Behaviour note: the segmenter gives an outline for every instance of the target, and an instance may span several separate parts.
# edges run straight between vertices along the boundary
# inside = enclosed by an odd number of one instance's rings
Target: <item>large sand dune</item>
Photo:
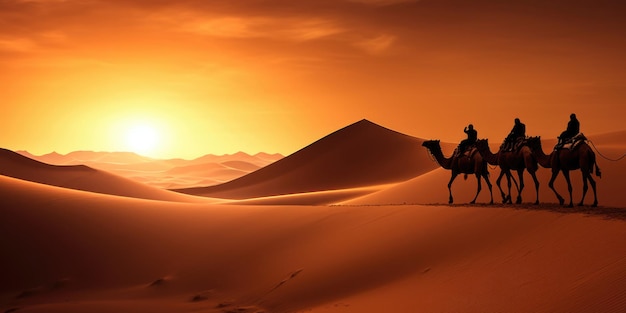
[[[80,165],[57,166],[44,163],[28,158],[22,155],[6,149],[0,149],[0,175],[12,177],[39,183],[73,189],[121,196],[168,201],[206,201],[200,198],[185,196],[180,194],[152,187],[103,171]]]
[[[553,213],[558,207],[544,206],[537,208],[485,206],[253,206],[160,202],[82,192],[0,176],[0,250],[4,253],[0,271],[0,311],[10,312],[381,312],[623,312],[626,308],[626,211],[599,208],[595,215]]]
[[[423,140],[390,130],[366,120],[362,120],[337,131],[278,161],[242,177],[220,185],[198,188],[176,189],[180,192],[197,195],[235,199],[241,199],[352,188],[403,181],[433,169],[436,165],[430,162],[421,144]]]

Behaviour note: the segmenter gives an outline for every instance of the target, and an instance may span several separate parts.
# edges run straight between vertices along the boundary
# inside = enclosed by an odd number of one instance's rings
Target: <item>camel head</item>
[[[440,141],[441,140],[427,140],[422,143],[422,146],[426,147],[429,151],[441,150]]]

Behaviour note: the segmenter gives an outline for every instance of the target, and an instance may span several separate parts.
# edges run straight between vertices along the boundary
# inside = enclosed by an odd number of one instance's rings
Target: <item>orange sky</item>
[[[576,112],[586,134],[623,130],[626,98],[626,5],[612,1],[391,0],[250,0],[246,1],[154,0],[0,0],[0,104],[2,108],[0,146],[11,149],[24,149],[40,155],[55,150],[64,154],[72,150],[127,151],[128,130],[139,124],[151,125],[158,133],[158,143],[148,156],[192,158],[207,153],[257,152],[262,151],[288,154],[337,129],[364,118],[413,136],[454,141],[463,139],[463,127],[471,121],[479,131],[479,136],[499,141],[508,133],[516,116],[527,124],[527,134],[554,137],[564,129],[570,113]]]

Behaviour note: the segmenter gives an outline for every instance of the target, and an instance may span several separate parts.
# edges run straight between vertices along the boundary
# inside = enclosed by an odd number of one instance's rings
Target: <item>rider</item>
[[[558,138],[559,140],[557,144],[557,146],[562,145],[563,143],[577,135],[580,131],[580,123],[574,113],[573,112],[570,116],[570,120],[567,125],[567,129],[561,133],[561,134]]]
[[[460,155],[464,152],[466,148],[476,143],[477,139],[477,132],[474,128],[472,124],[469,124],[468,126],[464,128],[464,131],[467,135],[467,139],[462,140],[459,145],[458,150],[459,155]]]
[[[521,138],[525,138],[525,131],[526,129],[525,124],[521,123],[520,119],[516,117],[514,121],[515,123],[511,131],[507,136],[504,141],[504,150],[506,151],[511,150],[514,148],[515,142]]]

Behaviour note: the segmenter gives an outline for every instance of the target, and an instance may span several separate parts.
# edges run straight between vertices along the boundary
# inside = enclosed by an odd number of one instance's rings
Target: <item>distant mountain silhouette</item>
[[[424,140],[406,135],[386,128],[366,120],[361,120],[326,136],[298,151],[252,173],[226,183],[214,186],[180,189],[174,190],[183,193],[206,196],[239,199],[317,191],[332,190],[365,186],[403,181],[436,168],[436,164],[432,162],[421,144]]]
[[[60,187],[78,190],[122,196],[157,200],[174,201],[188,201],[191,199],[186,199],[178,194],[163,190],[147,186],[137,182],[83,165],[52,165],[35,160],[18,153],[6,149],[0,148],[0,175],[7,176],[23,180]]]
[[[242,151],[232,154],[216,155],[212,154],[208,154],[192,160],[191,160],[186,163],[191,165],[195,164],[218,163],[223,163],[233,161],[240,161],[258,165],[259,167],[283,158],[282,154],[276,154],[258,153],[255,155],[251,155]]]
[[[122,164],[139,163],[154,161],[155,160],[149,157],[142,156],[133,152],[107,152],[85,151],[74,151],[67,154],[66,157],[73,159],[80,162],[88,162],[111,163],[118,163]]]
[[[283,158],[284,158],[284,156],[278,153],[271,154],[263,152],[260,152],[254,155],[254,157],[263,160],[270,162],[274,162]]]

